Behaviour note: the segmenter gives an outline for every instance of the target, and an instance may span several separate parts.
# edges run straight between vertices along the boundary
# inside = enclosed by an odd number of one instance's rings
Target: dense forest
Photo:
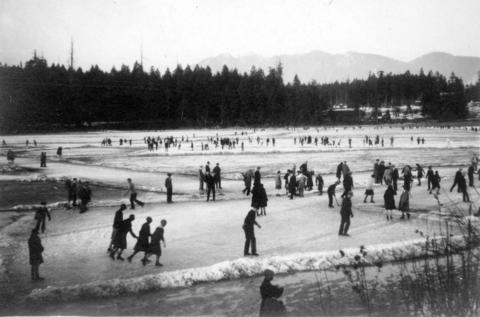
[[[18,131],[32,129],[78,127],[89,126],[98,122],[140,127],[152,124],[159,128],[180,126],[185,127],[248,125],[290,125],[319,124],[328,121],[327,110],[335,104],[342,103],[354,108],[367,105],[372,107],[405,105],[420,101],[423,106],[423,113],[431,118],[449,120],[466,117],[466,100],[480,100],[480,82],[467,86],[453,74],[448,78],[437,73],[399,74],[371,73],[367,79],[321,84],[315,82],[303,83],[296,76],[292,83],[285,83],[282,78],[282,65],[269,69],[267,73],[260,69],[251,68],[250,73],[239,73],[224,66],[221,72],[213,74],[210,68],[177,66],[174,70],[167,70],[163,73],[153,67],[146,72],[140,63],[135,63],[132,69],[126,66],[106,72],[95,66],[86,71],[53,64],[49,66],[46,60],[35,56],[23,65],[13,66],[0,64],[0,128],[4,131]]]

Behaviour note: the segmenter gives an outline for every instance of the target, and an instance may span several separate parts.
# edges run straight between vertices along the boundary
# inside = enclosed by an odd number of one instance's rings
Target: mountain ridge
[[[211,68],[215,72],[220,71],[225,64],[230,69],[236,68],[241,73],[250,71],[252,67],[261,68],[266,72],[280,61],[283,67],[285,81],[291,82],[296,74],[302,82],[308,82],[315,81],[321,83],[359,79],[364,79],[372,72],[384,71],[386,73],[403,73],[407,71],[417,73],[423,68],[424,72],[438,72],[447,77],[453,72],[467,83],[476,82],[480,71],[480,57],[470,56],[459,56],[439,51],[430,52],[408,61],[403,61],[386,56],[377,54],[349,51],[343,54],[333,54],[318,50],[314,50],[301,54],[287,54],[271,56],[264,56],[257,54],[252,54],[236,57],[227,53],[221,54],[201,60],[198,65]]]

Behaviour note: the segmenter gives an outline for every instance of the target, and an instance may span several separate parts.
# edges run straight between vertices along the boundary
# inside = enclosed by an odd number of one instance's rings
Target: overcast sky
[[[0,62],[14,64],[30,59],[35,48],[50,62],[67,64],[71,37],[74,41],[76,66],[89,67],[94,63],[108,70],[114,65],[129,64],[139,59],[143,41],[144,61],[145,66],[153,65],[161,69],[178,64],[193,64],[205,58],[224,53],[240,56],[254,53],[267,56],[283,54],[293,54],[319,50],[331,53],[343,53],[350,51],[380,54],[406,61],[432,51],[443,51],[457,55],[480,56],[480,0],[474,0],[310,0],[267,0],[238,1],[234,0],[163,0],[0,0]]]

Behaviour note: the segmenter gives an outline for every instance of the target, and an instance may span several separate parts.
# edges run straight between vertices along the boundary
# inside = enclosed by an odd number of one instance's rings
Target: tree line
[[[479,100],[479,83],[465,86],[461,79],[453,74],[448,78],[434,72],[414,74],[371,73],[366,79],[321,84],[314,82],[302,83],[296,75],[291,84],[283,81],[283,70],[281,64],[266,71],[253,67],[249,73],[240,73],[235,69],[228,69],[225,65],[220,72],[215,73],[208,67],[177,66],[174,70],[167,69],[163,74],[155,67],[146,72],[140,63],[136,62],[131,69],[125,65],[107,72],[94,65],[86,72],[80,68],[75,69],[56,64],[48,65],[46,60],[35,55],[31,60],[17,66],[0,64],[0,128],[5,131],[19,131],[28,129],[78,127],[99,123],[114,123],[125,126],[136,123],[154,123],[158,127],[194,127],[248,125],[303,125],[320,124],[328,120],[327,110],[336,104],[343,103],[355,108],[362,106],[396,106],[420,102],[423,106],[423,114],[436,119],[457,119],[467,116],[466,103],[468,98]]]

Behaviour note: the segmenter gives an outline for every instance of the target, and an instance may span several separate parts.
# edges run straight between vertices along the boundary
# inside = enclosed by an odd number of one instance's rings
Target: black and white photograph
[[[0,316],[443,316],[474,317],[480,315],[480,1],[476,0],[37,0],[0,0]]]

